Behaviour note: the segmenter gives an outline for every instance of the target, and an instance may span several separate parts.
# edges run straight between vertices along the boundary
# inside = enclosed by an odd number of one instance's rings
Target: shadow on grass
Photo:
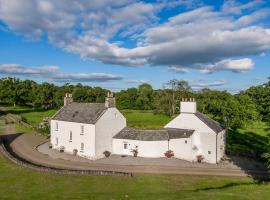
[[[260,180],[256,180],[252,182],[234,182],[225,184],[225,185],[213,187],[210,187],[200,188],[193,191],[197,192],[201,191],[216,190],[224,189],[240,186],[250,186],[254,185],[255,186],[267,184],[270,182],[268,181]]]
[[[269,175],[268,170],[265,164],[265,160],[262,158],[262,154],[266,152],[270,152],[270,146],[269,137],[265,136],[261,136],[253,132],[249,132],[241,133],[237,130],[230,130],[227,135],[227,144],[226,153],[232,163],[237,166],[241,168],[247,174],[254,179],[259,181],[269,179]]]

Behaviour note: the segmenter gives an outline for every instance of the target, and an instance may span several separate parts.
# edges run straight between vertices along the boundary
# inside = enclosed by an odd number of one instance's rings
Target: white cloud
[[[148,81],[144,80],[126,80],[125,82],[129,84],[139,84],[148,83]]]
[[[33,67],[25,67],[21,65],[17,64],[0,64],[0,74],[9,75],[43,75],[52,73],[57,71],[60,68],[57,66],[51,66]]]
[[[56,81],[63,82],[104,82],[118,80],[122,80],[123,78],[122,76],[110,74],[102,73],[79,73],[77,74],[57,74],[50,77],[52,79]]]
[[[189,72],[189,69],[185,68],[186,67],[176,66],[171,66],[167,68],[168,70],[168,71],[176,73],[185,73]]]
[[[193,89],[209,88],[215,87],[222,86],[226,84],[226,81],[222,80],[215,81],[211,82],[208,82],[204,80],[200,80],[192,82],[190,84]]]
[[[123,78],[122,76],[118,75],[103,73],[79,73],[67,74],[59,72],[60,67],[56,66],[52,66],[32,67],[28,67],[17,64],[0,64],[0,74],[7,76],[28,76],[26,77],[32,76],[36,76],[61,82],[102,82],[113,81],[122,80]]]
[[[12,0],[0,0],[0,18],[11,30],[29,37],[38,38],[46,34],[51,42],[69,52],[79,54],[82,58],[98,60],[104,63],[133,66],[151,65],[156,66],[169,66],[170,71],[180,72],[184,70],[177,66],[185,66],[186,69],[204,65],[210,65],[210,72],[222,70],[245,71],[232,68],[226,63],[221,67],[212,66],[211,63],[221,64],[225,60],[258,55],[270,50],[270,29],[258,24],[259,20],[269,16],[268,8],[260,9],[261,1],[254,1],[244,4],[226,0],[221,10],[215,10],[211,6],[206,6],[180,13],[160,23],[157,13],[162,10],[181,5],[194,8],[193,4],[186,1],[178,1],[173,4],[169,1],[159,1],[153,4],[128,0],[100,0],[86,1],[82,0],[72,1],[64,0],[60,1],[46,0],[26,0],[22,1]],[[131,39],[135,46],[125,47]]]
[[[245,72],[250,70],[254,67],[254,63],[251,59],[247,58],[243,58],[245,59],[232,60],[230,59],[223,60],[219,62],[212,64],[208,65],[200,70],[203,73],[212,73],[218,71],[226,71],[241,72]]]

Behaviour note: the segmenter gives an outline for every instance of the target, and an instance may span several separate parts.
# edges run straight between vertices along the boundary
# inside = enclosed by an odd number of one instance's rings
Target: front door
[[[123,142],[123,154],[128,155],[126,154],[130,154],[129,153],[128,143],[127,142]]]

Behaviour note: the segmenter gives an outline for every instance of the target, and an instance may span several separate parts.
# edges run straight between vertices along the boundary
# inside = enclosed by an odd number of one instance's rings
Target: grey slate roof
[[[52,120],[56,120],[73,122],[91,124],[95,124],[99,117],[104,113],[107,108],[106,108],[104,103],[76,103],[75,102],[63,107],[52,119]]]
[[[209,127],[216,133],[218,133],[222,131],[223,130],[225,129],[219,124],[219,123],[215,121],[203,114],[199,112],[198,112],[194,114],[196,115],[194,116],[196,116]]]
[[[119,139],[128,139],[132,140],[149,141],[159,141],[171,139],[183,138],[187,138],[191,136],[193,134],[194,130],[182,129],[165,128],[163,129],[151,129],[153,130],[147,129],[141,129],[129,128],[127,127],[123,129],[112,138]]]

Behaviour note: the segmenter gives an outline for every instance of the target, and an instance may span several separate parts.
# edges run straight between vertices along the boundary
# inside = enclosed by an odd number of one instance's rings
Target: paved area
[[[144,158],[124,157],[113,155],[111,157],[102,159],[96,161],[92,161],[79,157],[63,153],[60,153],[55,150],[49,149],[47,142],[36,149],[37,146],[45,142],[46,138],[36,134],[24,134],[18,135],[15,131],[14,124],[10,124],[5,127],[4,132],[14,135],[10,145],[13,151],[19,156],[30,161],[44,166],[55,167],[66,169],[95,170],[107,170],[137,173],[153,173],[178,174],[201,175],[210,175],[233,176],[247,176],[250,172],[240,166],[230,163],[225,163],[218,165],[193,163],[173,158],[168,159],[166,158]],[[254,168],[253,172],[260,170]],[[246,163],[241,163],[245,166],[248,162]]]
[[[125,165],[132,166],[132,165],[136,166],[140,165],[151,166],[151,165],[158,166],[167,166],[186,167],[191,168],[189,167],[206,168],[219,168],[236,169],[240,169],[240,167],[228,161],[227,162],[223,162],[220,164],[215,164],[201,163],[191,162],[175,158],[147,158],[127,156],[115,155],[111,155],[110,157],[101,159],[94,161],[81,157],[66,153],[60,153],[59,151],[52,149],[49,148],[49,141],[46,142],[38,146],[37,149],[40,153],[47,155],[50,157],[54,159],[60,159],[64,160],[80,162],[93,164],[94,163],[104,164],[119,165]]]

